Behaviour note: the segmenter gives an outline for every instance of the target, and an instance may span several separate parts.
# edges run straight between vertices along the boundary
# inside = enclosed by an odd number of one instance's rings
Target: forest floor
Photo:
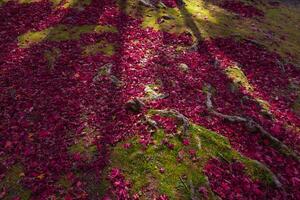
[[[0,0],[0,199],[11,200],[99,199],[138,200],[259,199],[300,199],[300,3],[296,1],[255,0],[6,0]]]

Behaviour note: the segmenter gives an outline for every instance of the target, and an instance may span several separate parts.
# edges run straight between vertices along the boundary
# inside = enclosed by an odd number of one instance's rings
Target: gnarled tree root
[[[207,92],[206,90],[206,106],[210,114],[214,115],[221,118],[225,119],[231,122],[234,122],[245,123],[246,127],[252,130],[256,130],[261,133],[262,137],[269,139],[272,145],[277,148],[282,153],[287,156],[291,156],[292,157],[300,163],[300,156],[298,153],[291,149],[286,145],[282,142],[273,136],[267,131],[259,124],[252,119],[239,116],[223,114],[215,110],[214,109],[212,102],[212,94],[210,91],[211,87],[209,84]]]
[[[153,120],[150,117],[153,115],[159,115],[165,117],[169,117],[174,118],[180,122],[183,128],[182,132],[185,136],[187,134],[190,124],[189,119],[185,116],[179,112],[173,109],[169,109],[171,110],[150,110],[148,116],[146,116],[146,122],[151,126],[155,128],[157,128],[157,123]]]

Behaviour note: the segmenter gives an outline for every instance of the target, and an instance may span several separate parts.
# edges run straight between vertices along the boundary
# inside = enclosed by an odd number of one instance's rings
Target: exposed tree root
[[[274,147],[278,148],[279,151],[284,154],[292,157],[300,163],[300,157],[296,151],[292,150],[286,145],[282,142],[273,136],[267,131],[259,124],[253,120],[254,119],[239,116],[223,114],[215,110],[214,109],[212,102],[212,94],[210,91],[212,86],[208,85],[208,89],[204,92],[206,92],[206,105],[209,112],[211,114],[216,116],[227,120],[231,122],[235,122],[244,123],[249,130],[253,131],[257,131],[261,133],[262,137],[269,139]]]
[[[140,113],[142,108],[145,104],[144,103],[141,99],[137,98],[136,98],[129,100],[125,105],[125,109],[134,113]]]
[[[152,118],[146,115],[144,115],[146,123],[152,128],[155,130],[157,130],[159,128],[157,122],[156,121],[151,119]]]
[[[174,118],[180,122],[182,124],[183,128],[182,132],[185,136],[187,134],[190,124],[189,119],[182,114],[177,111],[173,109],[169,109],[171,110],[151,110],[149,116],[157,114],[164,117],[169,117]],[[149,121],[148,122],[149,124]]]
[[[148,7],[154,8],[155,6],[150,2],[152,1],[146,0],[139,0],[139,4],[140,3],[145,6]]]

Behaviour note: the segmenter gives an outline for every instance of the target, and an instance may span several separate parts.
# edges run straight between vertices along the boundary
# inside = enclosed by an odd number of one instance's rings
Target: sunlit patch
[[[229,78],[233,80],[234,83],[241,86],[247,90],[249,92],[253,92],[254,90],[250,83],[249,82],[246,76],[242,70],[241,68],[236,65],[233,66],[229,67],[225,69],[225,71]]]
[[[208,25],[218,24],[218,17],[216,16],[221,9],[216,6],[210,4],[204,6],[204,1],[189,0],[185,1],[186,5],[185,8],[187,13],[186,13],[178,8],[170,8],[165,6],[161,4],[154,8],[141,5],[138,1],[134,1],[130,0],[127,4],[125,9],[127,13],[133,16],[140,17],[143,19],[142,26],[144,28],[150,27],[156,30],[160,30],[179,34],[188,31],[193,33],[193,30],[189,30],[188,26],[186,25],[187,21],[185,14],[189,14],[191,18],[187,20],[194,21],[197,25],[202,34],[206,35],[210,28]]]
[[[256,7],[264,12],[264,17],[259,20],[255,18],[239,18],[234,14],[226,10],[221,8],[217,5],[212,3],[214,1],[190,0],[185,0],[185,5],[184,9],[164,7],[160,4],[156,7],[149,7],[142,5],[139,1],[129,0],[124,8],[127,13],[133,16],[143,18],[142,27],[146,28],[150,27],[156,30],[160,30],[179,34],[187,31],[191,33],[195,36],[195,30],[191,30],[188,23],[194,23],[203,38],[225,37],[231,35],[243,38],[251,38],[265,46],[270,50],[278,53],[286,58],[290,59],[290,55],[294,56],[293,62],[300,64],[300,35],[299,28],[300,15],[297,9],[289,6],[283,5],[277,8],[269,8],[262,4],[258,3]]]
[[[42,41],[47,38],[48,35],[50,31],[50,29],[47,29],[42,31],[36,32],[32,32],[30,31],[18,37],[19,45],[20,47],[24,48],[28,47],[33,44],[38,43]]]
[[[86,6],[90,4],[92,0],[47,0],[52,3],[54,7],[61,8],[73,8],[82,9]],[[20,4],[28,4],[35,3],[43,1],[44,0],[15,0]],[[0,7],[3,4],[14,0],[3,0],[1,1],[0,2]]]
[[[0,7],[3,3],[4,4],[10,1],[15,1],[20,4],[26,4],[37,3],[42,1],[44,0],[1,0],[0,3]],[[54,5],[56,6],[57,5],[64,0],[47,0],[50,2]]]
[[[110,26],[93,25],[73,26],[61,25],[57,25],[57,26],[42,30],[43,31],[29,31],[26,33],[18,37],[18,42],[20,47],[25,48],[26,48],[33,44],[36,44],[43,41],[43,40],[56,41],[76,40],[80,39],[81,35],[87,33],[91,33],[116,32],[116,29],[114,27]]]
[[[4,88],[1,97],[1,106],[4,110],[5,118],[1,127],[3,134],[3,152],[0,156],[0,200],[3,196],[3,186],[6,193],[4,199],[13,199],[15,194],[21,198],[30,198],[25,188],[31,188],[32,198],[67,199],[105,199],[107,190],[118,187],[122,189],[112,195],[111,199],[135,199],[137,193],[140,198],[154,199],[163,193],[170,199],[203,199],[198,188],[208,194],[209,199],[218,198],[211,180],[207,180],[204,166],[212,159],[219,160],[227,175],[216,175],[215,182],[220,183],[230,181],[228,174],[236,177],[236,183],[246,181],[244,185],[252,187],[252,181],[262,186],[262,191],[267,196],[275,199],[286,191],[289,197],[298,195],[297,167],[288,148],[284,153],[277,144],[283,142],[297,149],[299,141],[293,134],[299,131],[297,116],[299,100],[296,95],[298,91],[287,88],[289,79],[298,84],[297,71],[283,59],[260,46],[272,49],[288,40],[282,47],[286,54],[298,45],[297,33],[288,33],[298,31],[294,14],[278,15],[287,12],[273,7],[274,17],[267,4],[253,3],[266,13],[266,18],[241,19],[238,15],[220,8],[211,0],[185,0],[185,7],[164,6],[161,2],[176,0],[157,0],[157,7],[145,6],[134,0],[128,0],[122,8],[132,17],[121,14],[114,1],[107,0],[101,1],[60,0],[45,0],[38,2],[22,0],[1,7],[0,13],[8,19],[6,23],[12,30],[1,29],[4,51],[0,53],[3,58],[0,81]],[[118,168],[126,177],[120,181],[112,181],[106,177],[111,168]],[[231,184],[230,195],[245,195],[247,191],[239,191],[240,185]],[[188,123],[167,112],[159,112],[155,109],[176,110]],[[275,189],[276,175],[280,177],[283,186]],[[233,166],[236,162],[244,166],[237,174]],[[264,138],[267,134],[273,135],[281,142],[277,142]],[[267,118],[262,113],[270,110],[274,116]],[[203,42],[191,40],[196,39],[212,38]],[[113,24],[117,26],[100,26],[96,24]],[[264,162],[266,166],[245,156]],[[8,157],[3,164],[1,159],[3,155]],[[128,191],[129,198],[120,196]],[[274,23],[279,15],[282,22]],[[89,11],[82,11],[87,4]],[[286,31],[282,25],[288,23]],[[66,23],[59,25],[49,26],[57,23]],[[230,113],[238,115],[231,118]],[[218,41],[213,38],[222,36]],[[272,167],[273,174],[267,167]]]
[[[90,4],[91,2],[91,0],[66,0],[62,6],[64,8],[73,8],[71,7],[79,8],[83,8],[85,6]],[[57,1],[59,0],[55,0]]]
[[[243,71],[239,66],[235,65],[226,68],[225,72],[229,78],[233,81],[234,84],[245,89],[250,95],[253,95],[254,91],[255,91],[253,87],[248,80],[247,76],[245,75]],[[261,113],[271,116],[270,105],[268,102],[260,98],[254,96],[253,97],[260,107],[261,109]]]

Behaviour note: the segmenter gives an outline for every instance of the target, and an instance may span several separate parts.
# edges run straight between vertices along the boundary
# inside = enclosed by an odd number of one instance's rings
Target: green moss
[[[112,162],[111,167],[117,167],[122,169],[127,179],[132,182],[132,192],[139,192],[143,194],[145,198],[152,198],[151,195],[145,192],[151,185],[151,190],[155,193],[163,193],[168,195],[172,199],[186,199],[190,198],[191,192],[194,188],[201,186],[207,187],[210,192],[210,195],[213,200],[214,195],[211,191],[205,175],[204,176],[203,168],[210,159],[217,158],[229,163],[237,160],[243,163],[246,167],[246,173],[255,180],[259,180],[268,185],[273,185],[278,181],[271,171],[262,164],[256,161],[243,156],[232,148],[227,138],[205,128],[191,123],[188,133],[190,142],[190,146],[183,146],[181,140],[181,136],[166,136],[163,130],[157,130],[153,136],[153,144],[148,146],[147,148],[143,148],[139,141],[138,137],[131,138],[126,141],[119,144],[112,149]],[[175,147],[171,150],[161,143],[166,137]],[[196,161],[192,161],[189,154],[189,150],[196,150]],[[129,143],[133,146],[127,149],[123,148],[124,143]],[[154,109],[148,112],[150,116],[157,114]],[[164,168],[164,173],[160,173],[160,168]],[[181,162],[177,161],[180,155]]]
[[[80,38],[81,34],[93,32],[95,28],[95,26],[91,25],[76,26],[70,27],[72,26],[59,25],[51,29],[51,33],[49,35],[47,39],[53,41],[60,41],[71,40],[75,40]]]
[[[235,87],[242,87],[246,89],[249,93],[250,95],[254,92],[254,88],[252,86],[249,82],[246,75],[244,73],[241,68],[236,65],[226,68],[225,72],[230,79],[232,80],[234,85],[232,89],[235,90]],[[272,116],[272,114],[270,110],[270,106],[268,102],[259,98],[254,97],[255,101],[257,102],[261,109],[261,113],[266,114],[264,115]]]
[[[256,102],[257,101],[261,108],[261,113],[265,114],[269,116],[272,116],[272,114],[270,110],[270,104],[266,101],[259,98],[255,98]]]
[[[94,33],[110,32],[115,33],[116,31],[115,27],[109,26],[94,25],[72,26],[62,25],[58,25],[54,27],[53,27],[40,31],[29,31],[26,33],[18,37],[18,42],[20,47],[25,48],[29,47],[30,45],[38,43],[44,41],[42,40],[57,41],[76,40],[80,38],[82,34],[96,32]]]
[[[25,48],[31,45],[32,44],[38,43],[42,41],[47,38],[48,34],[50,33],[50,29],[44,29],[46,30],[36,32],[32,32],[30,31],[18,37],[18,42],[20,47]]]
[[[66,0],[64,3],[63,0],[49,0],[55,7],[59,5],[62,1],[63,3],[62,7],[65,8],[79,8],[79,9],[84,7],[85,6],[89,5],[91,2],[91,0]],[[37,2],[41,2],[43,0],[18,0],[16,1],[20,4],[28,4]],[[9,1],[10,0],[1,0],[0,3],[0,5]]]
[[[189,197],[189,190],[187,191],[181,181],[182,177],[187,177],[187,179],[193,181],[192,177],[199,177],[203,176],[199,170],[191,171],[192,163],[177,163],[177,154],[183,145],[177,140],[170,140],[175,146],[174,151],[171,151],[161,144],[164,134],[160,129],[154,136],[154,138],[156,145],[151,145],[145,151],[138,142],[138,138],[134,138],[130,140],[132,147],[126,150],[125,150],[121,144],[114,148],[112,156],[112,166],[121,168],[124,172],[127,178],[134,183],[132,188],[133,192],[146,191],[150,186],[153,191],[151,193],[163,193],[168,195],[172,199],[185,199]],[[145,192],[143,198],[152,198],[152,196],[147,196]],[[160,173],[160,168],[164,168],[164,173]],[[197,180],[194,184],[195,186],[201,183]]]
[[[67,0],[66,3],[64,3],[63,7],[65,8],[76,7],[74,8],[79,8],[89,5],[91,2],[91,0]],[[54,0],[57,1],[59,0]]]
[[[142,27],[147,28],[151,27],[156,30],[160,30],[175,33],[191,32],[196,37],[200,33],[202,38],[209,38],[233,36],[237,36],[243,39],[251,38],[271,51],[277,52],[282,56],[288,60],[288,54],[294,55],[293,63],[300,64],[300,36],[299,27],[300,15],[299,8],[290,6],[283,4],[277,8],[270,7],[260,3],[246,2],[249,4],[257,7],[265,13],[265,16],[260,18],[237,18],[235,14],[221,8],[216,4],[202,0],[184,0],[186,6],[182,9],[176,8],[170,8],[160,5],[155,8],[147,7],[134,0],[130,0],[124,5],[120,4],[120,7],[132,16],[139,17],[143,20]]]
[[[298,65],[300,62],[300,38],[299,25],[300,15],[299,8],[295,7],[287,6],[283,5],[277,8],[267,9],[265,13],[265,18],[264,23],[258,25],[265,31],[271,31],[274,33],[270,41],[266,40],[266,45],[269,45],[269,48],[272,48],[283,56],[285,56],[289,53],[297,57]],[[283,36],[286,39],[282,39]]]
[[[94,31],[97,33],[102,33],[106,32],[117,33],[118,31],[116,27],[108,25],[104,26],[100,25],[96,25],[98,26],[95,26]]]
[[[228,77],[236,84],[245,88],[247,91],[252,92],[253,92],[254,89],[253,88],[249,82],[246,76],[240,67],[239,67],[235,65],[234,66],[228,67],[225,71]]]
[[[23,200],[27,200],[30,199],[31,192],[23,187],[20,182],[22,177],[24,175],[22,166],[17,164],[18,165],[13,165],[7,172],[5,175],[5,177],[0,183],[0,188],[5,188],[8,190],[6,195],[5,195],[3,199],[5,200],[9,200],[14,198],[15,197],[19,197]]]
[[[111,56],[115,53],[115,49],[114,45],[111,44],[105,41],[101,41],[94,44],[90,45],[84,47],[84,55],[94,55],[98,53],[102,53],[106,55]]]

